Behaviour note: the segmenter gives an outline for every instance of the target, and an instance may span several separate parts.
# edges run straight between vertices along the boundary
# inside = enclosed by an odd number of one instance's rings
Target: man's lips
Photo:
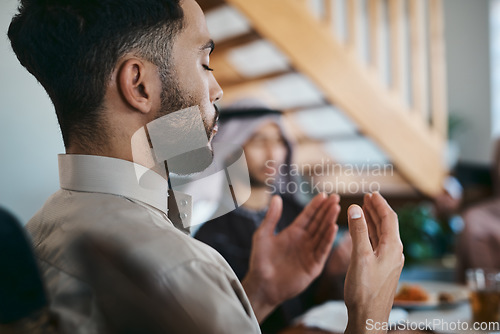
[[[218,125],[216,124],[212,129],[211,138],[214,138],[218,131]]]
[[[218,122],[220,113],[218,108],[214,103],[215,115],[212,130],[212,137],[213,137],[217,134],[218,130]]]

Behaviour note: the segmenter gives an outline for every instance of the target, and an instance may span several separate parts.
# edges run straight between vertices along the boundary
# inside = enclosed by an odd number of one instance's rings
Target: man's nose
[[[210,83],[210,99],[212,104],[218,101],[222,98],[223,94],[223,91],[219,84],[213,75]]]
[[[268,143],[267,146],[267,158],[272,160],[276,160],[278,158],[279,152],[279,148],[275,145],[271,143]]]

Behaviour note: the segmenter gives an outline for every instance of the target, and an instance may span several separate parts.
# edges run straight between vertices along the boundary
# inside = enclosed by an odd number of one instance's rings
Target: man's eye
[[[208,71],[215,71],[207,65],[203,65],[203,68]]]

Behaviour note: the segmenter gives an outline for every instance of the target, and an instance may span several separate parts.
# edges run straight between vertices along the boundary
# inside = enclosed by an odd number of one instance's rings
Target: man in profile
[[[274,228],[281,214],[281,201],[277,196],[272,199],[267,215],[255,235],[249,271],[241,284],[227,263],[215,250],[191,238],[167,218],[168,175],[153,171],[146,150],[142,156],[132,146],[134,135],[149,124],[166,116],[189,110],[185,117],[173,117],[177,121],[170,128],[189,137],[190,131],[198,131],[196,119],[200,119],[205,131],[208,151],[216,131],[217,114],[213,104],[223,95],[209,65],[209,57],[213,47],[201,9],[194,0],[22,0],[19,12],[13,19],[8,33],[13,49],[21,63],[43,85],[54,105],[67,151],[59,159],[61,189],[53,195],[27,225],[46,281],[52,309],[60,315],[62,329],[70,333],[106,333],[106,326],[92,290],[82,277],[71,249],[74,238],[85,232],[118,240],[124,256],[139,262],[151,272],[144,293],[168,301],[162,310],[168,333],[260,333],[258,324],[281,302],[298,294],[321,272],[337,230],[335,219],[339,209],[335,199],[321,194],[314,198],[291,225],[275,236]],[[349,312],[348,333],[366,333],[366,320],[387,321],[403,260],[396,215],[378,193],[366,198],[364,213],[358,205],[350,208],[350,227],[354,245],[352,261],[347,277],[345,296]]]

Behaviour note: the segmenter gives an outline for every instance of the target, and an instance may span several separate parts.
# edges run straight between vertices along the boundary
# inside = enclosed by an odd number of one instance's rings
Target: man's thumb
[[[351,205],[348,210],[348,215],[349,231],[352,239],[353,245],[353,251],[357,253],[362,253],[366,252],[373,251],[370,241],[369,236],[367,223],[364,216],[363,210],[357,205]]]

